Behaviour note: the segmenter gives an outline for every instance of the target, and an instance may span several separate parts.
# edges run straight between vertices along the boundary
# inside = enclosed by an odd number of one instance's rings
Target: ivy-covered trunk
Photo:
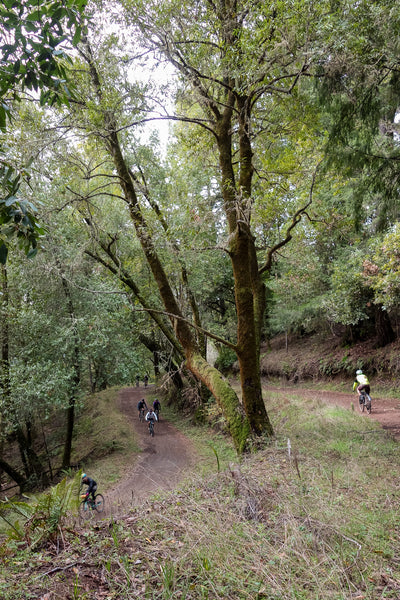
[[[235,299],[237,314],[237,354],[239,363],[242,398],[246,413],[249,420],[252,432],[258,435],[265,434],[272,435],[273,431],[272,426],[269,420],[262,395],[260,368],[260,326],[257,316],[258,311],[264,315],[265,297],[263,285],[258,285],[252,279],[249,257],[254,253],[253,241],[250,234],[244,227],[238,226],[231,245],[231,256],[233,268],[235,285]]]
[[[237,450],[240,454],[245,450],[250,431],[250,425],[242,406],[238,405],[237,395],[227,380],[217,369],[213,367],[202,357],[200,353],[193,353],[188,356],[187,365],[190,370],[194,374],[206,385],[218,402],[222,409],[227,422],[228,428],[231,436],[234,441]]]

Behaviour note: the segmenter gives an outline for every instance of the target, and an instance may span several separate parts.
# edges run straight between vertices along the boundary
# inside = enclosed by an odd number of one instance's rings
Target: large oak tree
[[[260,168],[259,149],[272,143],[276,136],[285,136],[283,123],[270,123],[269,117],[288,96],[294,95],[299,79],[310,72],[313,28],[309,24],[320,15],[308,12],[306,3],[282,5],[274,8],[256,3],[252,5],[226,1],[216,5],[206,2],[193,5],[125,3],[127,21],[134,37],[141,33],[140,44],[171,63],[180,76],[174,118],[199,127],[209,136],[209,147],[217,162],[214,172],[222,196],[225,230],[223,246],[231,262],[237,323],[236,341],[217,340],[235,350],[240,368],[241,402],[227,380],[206,360],[201,341],[203,334],[213,337],[212,332],[204,332],[184,262],[180,262],[181,278],[186,290],[187,306],[183,308],[173,288],[142,204],[150,203],[168,237],[168,225],[131,166],[132,162],[128,130],[139,118],[132,112],[129,123],[127,105],[133,103],[127,80],[119,83],[105,72],[105,44],[100,50],[98,34],[94,46],[88,42],[81,46],[81,54],[89,75],[81,101],[86,117],[93,116],[90,124],[81,120],[79,125],[97,136],[112,159],[122,193],[170,323],[164,329],[189,370],[208,387],[221,406],[238,450],[244,449],[249,431],[257,435],[273,433],[262,395],[260,371],[260,347],[266,307],[266,285],[274,254],[291,240],[293,231],[309,204],[311,196],[300,195],[281,206],[280,227],[262,249],[257,247],[257,231],[251,224],[256,194],[269,196],[268,183],[254,185],[254,175]],[[134,50],[128,43],[121,55],[121,65],[134,63]],[[103,243],[102,252],[108,252],[108,260],[118,265],[118,256],[112,255],[113,243]],[[303,172],[312,189],[314,163]],[[160,321],[159,313],[146,304],[147,311]],[[169,240],[175,252],[180,245]],[[121,84],[118,98],[114,95]],[[98,128],[95,134],[93,117]]]

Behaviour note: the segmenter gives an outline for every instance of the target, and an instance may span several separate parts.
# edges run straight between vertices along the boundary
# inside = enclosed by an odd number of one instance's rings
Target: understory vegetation
[[[253,1],[95,0],[3,0],[0,9],[0,403],[0,600],[112,600],[180,598],[190,600],[379,600],[400,598],[399,487],[399,446],[371,419],[299,393],[304,386],[351,389],[356,368],[367,371],[374,397],[399,397],[400,353],[400,64],[399,55],[400,5],[388,0]],[[184,427],[199,455],[196,467],[175,492],[160,492],[141,505],[80,524],[72,504],[80,469],[90,469],[112,508],[111,490],[132,467],[139,451],[129,423],[131,397],[124,405],[125,417],[117,410],[118,390],[144,383],[159,392],[171,422]],[[298,392],[271,388],[276,378]],[[19,506],[6,498],[18,493]]]
[[[196,599],[341,600],[355,598],[366,600],[397,599],[400,593],[399,485],[399,445],[373,421],[355,412],[322,402],[316,397],[306,400],[289,391],[282,394],[268,392],[268,406],[276,432],[273,439],[261,444],[238,463],[229,439],[175,416],[174,423],[183,427],[198,451],[198,468],[174,492],[157,494],[139,506],[132,506],[123,517],[108,517],[81,525],[73,513],[62,532],[63,544],[58,549],[53,542],[34,550],[14,540],[4,540],[0,548],[3,566],[0,582],[0,596],[5,600],[40,598],[63,599],[162,599],[175,598]],[[108,426],[113,427],[111,410]],[[118,462],[118,450],[113,458]]]
[[[400,343],[399,339],[381,348],[375,348],[371,339],[351,345],[344,345],[340,337],[326,333],[320,334],[297,336],[278,336],[262,347],[261,370],[264,377],[269,378],[281,378],[294,383],[306,383],[320,381],[324,386],[329,381],[333,383],[345,380],[348,392],[357,369],[362,369],[369,375],[374,386],[378,385],[388,394],[396,394],[397,390],[400,371]]]

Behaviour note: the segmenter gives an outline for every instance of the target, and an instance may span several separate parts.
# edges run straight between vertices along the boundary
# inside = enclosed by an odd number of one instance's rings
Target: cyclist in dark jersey
[[[86,495],[88,498],[90,494],[94,503],[95,500],[95,493],[97,489],[97,482],[93,479],[89,477],[84,473],[81,479],[81,483],[87,485],[88,487],[86,491]]]
[[[158,399],[156,398],[153,403],[153,409],[157,416],[157,417],[159,416],[159,412],[161,412],[161,405]]]
[[[140,414],[143,409],[144,412],[145,408],[147,411],[148,409],[145,399],[141,399],[138,403],[137,408],[138,409],[139,417],[140,419]]]

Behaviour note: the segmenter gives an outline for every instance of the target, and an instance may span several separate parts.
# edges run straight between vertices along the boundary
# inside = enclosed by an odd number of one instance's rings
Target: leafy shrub
[[[219,354],[216,360],[215,365],[220,371],[225,372],[232,368],[233,364],[237,359],[235,352],[231,349],[225,346],[222,346],[219,352]]]
[[[81,471],[69,482],[66,477],[58,484],[40,496],[27,502],[7,500],[0,503],[0,517],[7,523],[9,537],[21,541],[25,541],[32,550],[57,541],[60,536],[62,540],[62,530],[69,512],[78,507],[79,499],[79,492],[81,481]]]

